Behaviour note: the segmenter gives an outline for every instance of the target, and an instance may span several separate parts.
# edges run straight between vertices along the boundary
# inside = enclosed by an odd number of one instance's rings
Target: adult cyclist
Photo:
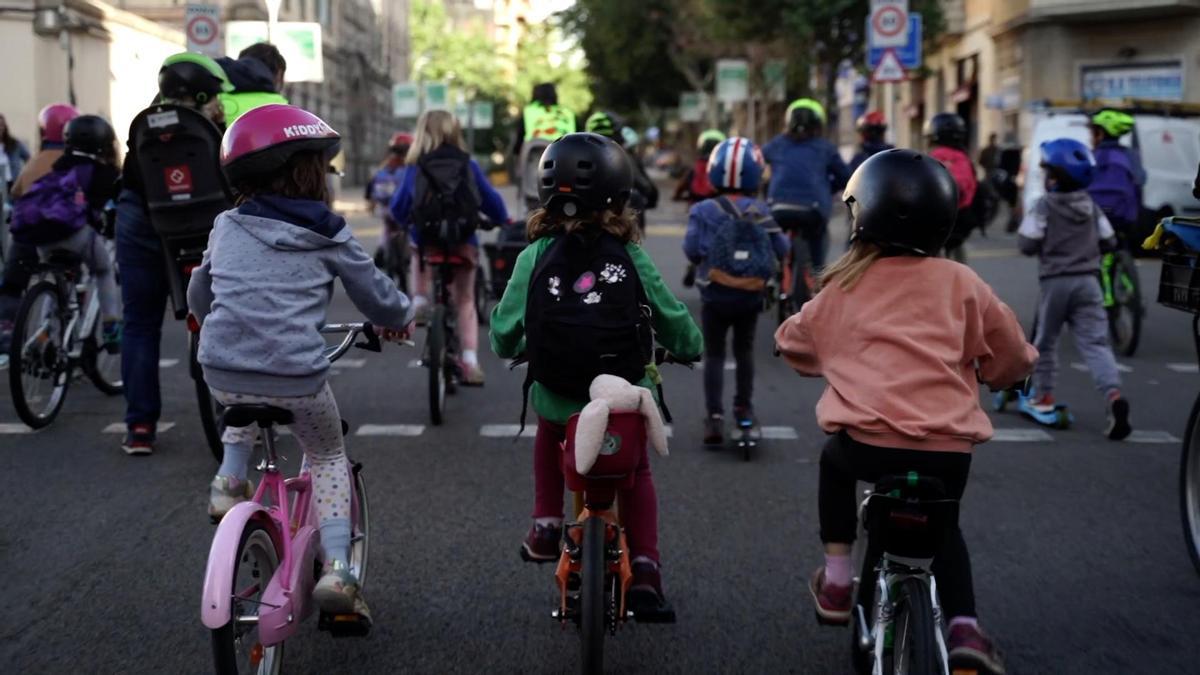
[[[802,98],[790,103],[785,116],[785,131],[763,146],[763,156],[770,168],[771,175],[768,191],[768,201],[774,221],[794,237],[800,237],[807,244],[809,259],[814,270],[824,267],[828,246],[828,222],[832,207],[832,195],[844,188],[850,174],[835,146],[822,136],[827,114],[822,105],[811,98]]]
[[[123,187],[117,202],[116,253],[120,271],[124,326],[122,336],[122,376],[127,407],[125,418],[127,432],[122,443],[123,450],[130,455],[151,454],[156,438],[156,426],[161,413],[159,377],[159,359],[162,328],[169,288],[161,240],[150,222],[136,149],[129,147],[123,171]],[[190,53],[180,53],[167,58],[159,71],[159,95],[155,103],[173,104],[198,110],[223,130],[225,125],[223,110],[218,95],[234,89],[219,65],[209,57]]]
[[[1127,243],[1134,239],[1128,235],[1134,233],[1140,211],[1142,186],[1145,182],[1145,174],[1136,151],[1121,144],[1120,139],[1134,129],[1134,117],[1128,113],[1111,109],[1103,109],[1093,115],[1090,121],[1093,143],[1093,155],[1096,163],[1093,181],[1087,189],[1091,197],[1104,212],[1122,241]]]
[[[636,212],[639,227],[644,233],[646,224],[645,211],[656,208],[659,196],[657,187],[647,174],[644,166],[637,154],[626,143],[626,137],[622,130],[630,128],[624,125],[622,118],[613,112],[597,111],[587,118],[584,130],[610,138],[624,149],[633,168],[634,188],[629,201],[629,206]]]

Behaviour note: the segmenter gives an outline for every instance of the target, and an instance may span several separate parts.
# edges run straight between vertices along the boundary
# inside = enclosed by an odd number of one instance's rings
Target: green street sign
[[[448,85],[444,82],[427,82],[423,84],[424,94],[424,110],[435,109],[449,110],[448,97]]]
[[[475,129],[492,129],[494,121],[494,107],[492,103],[487,101],[475,101],[472,107],[473,111],[472,122]]]
[[[786,100],[787,61],[783,60],[770,60],[764,63],[762,73],[768,100],[772,101],[781,102]]]
[[[747,100],[749,96],[749,66],[747,61],[743,59],[722,59],[717,61],[716,72],[716,96],[723,103],[735,103]]]
[[[414,118],[420,115],[420,91],[418,85],[411,83],[398,83],[393,86],[392,96],[393,102],[393,116],[399,118]]]

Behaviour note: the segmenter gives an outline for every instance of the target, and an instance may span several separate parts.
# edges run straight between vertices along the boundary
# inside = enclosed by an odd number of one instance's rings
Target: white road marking
[[[1075,370],[1088,373],[1089,369],[1086,364],[1078,362],[1072,362],[1071,367]],[[1125,373],[1129,373],[1133,372],[1133,368],[1125,364],[1117,363],[1117,368],[1119,372]]]
[[[1170,433],[1162,430],[1134,430],[1126,440],[1127,442],[1153,444],[1177,444],[1182,441]]]
[[[180,363],[180,359],[160,359],[159,364],[160,369],[172,368]]]
[[[359,427],[355,434],[357,436],[402,436],[411,437],[420,436],[425,431],[425,426],[417,424],[394,424],[390,425],[372,424],[364,424]]]
[[[728,371],[732,371],[736,370],[736,362],[731,360],[725,362],[724,366],[724,370]]]
[[[485,424],[480,427],[480,435],[484,437],[493,438],[512,438],[516,436],[520,428],[520,424]],[[536,423],[526,424],[525,430],[521,433],[521,437],[526,438],[532,438],[536,436]]]
[[[1200,366],[1196,363],[1167,363],[1166,367],[1174,372],[1183,373],[1195,373],[1200,372]]]
[[[21,423],[0,423],[0,434],[28,434],[33,432],[33,429]]]
[[[361,368],[366,364],[366,359],[351,359],[343,358],[333,362],[329,365],[335,369],[356,369]]]
[[[422,359],[413,359],[408,362],[408,368],[420,368],[422,365]]]
[[[761,438],[765,440],[798,440],[799,436],[795,428],[790,426],[763,426],[761,429]]]
[[[124,434],[127,428],[125,422],[118,422],[109,425],[103,429],[103,433],[108,434]],[[173,422],[158,422],[156,432],[160,434],[169,430],[177,425]]]
[[[994,430],[992,441],[1003,442],[1046,442],[1054,440],[1053,436],[1042,429],[1030,428],[998,428]]]

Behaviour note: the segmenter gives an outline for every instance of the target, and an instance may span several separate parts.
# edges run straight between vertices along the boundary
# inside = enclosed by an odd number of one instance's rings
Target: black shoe
[[[724,442],[724,424],[722,415],[713,413],[709,415],[705,420],[704,425],[704,436],[703,441],[705,445],[712,446],[721,446]]]
[[[560,527],[551,525],[544,526],[534,523],[524,540],[520,551],[522,559],[528,562],[544,563],[559,560],[562,537],[562,531]]]
[[[1130,407],[1128,401],[1119,396],[1108,403],[1108,424],[1105,435],[1111,440],[1122,440],[1128,437],[1132,432],[1130,420]]]
[[[690,288],[695,285],[696,271],[696,266],[693,264],[689,264],[686,269],[682,282],[684,287]]]
[[[633,580],[626,597],[627,609],[633,613],[636,620],[646,623],[674,623],[676,618],[674,609],[665,598],[662,591],[661,576],[658,565],[650,562],[637,562],[632,565]]]

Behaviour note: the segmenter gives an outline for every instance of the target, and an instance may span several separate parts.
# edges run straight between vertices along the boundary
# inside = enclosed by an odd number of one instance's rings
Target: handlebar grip
[[[379,337],[375,330],[374,326],[369,322],[363,322],[361,333],[365,340],[354,345],[358,348],[378,353],[382,351],[382,345]]]

